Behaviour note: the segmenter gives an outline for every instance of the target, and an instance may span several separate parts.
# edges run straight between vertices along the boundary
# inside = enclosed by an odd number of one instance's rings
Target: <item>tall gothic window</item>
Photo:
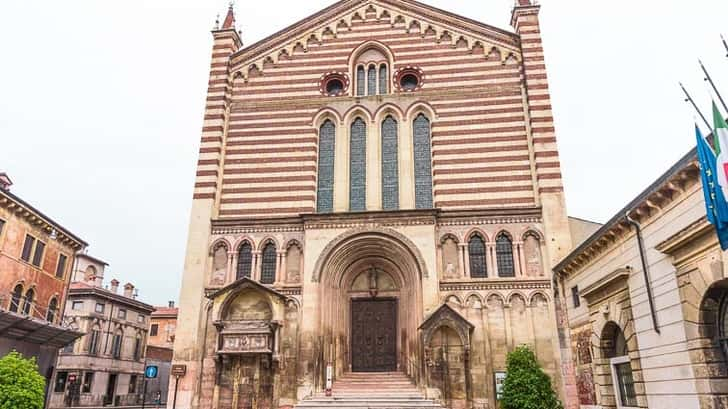
[[[381,64],[379,70],[379,94],[383,95],[388,93],[388,83],[389,79],[388,68],[386,64]]]
[[[367,77],[367,95],[377,95],[377,70],[375,65],[370,65],[368,69]]]
[[[415,205],[416,209],[428,209],[433,208],[432,178],[431,139],[430,121],[425,115],[419,114],[415,119],[413,123],[413,139],[414,151],[415,173]]]
[[[362,118],[358,118],[351,124],[350,141],[350,183],[349,202],[351,211],[366,211],[366,123]]]
[[[365,70],[364,66],[358,66],[357,69],[357,80],[356,78],[357,84],[357,96],[365,96],[366,78]]]
[[[277,254],[275,244],[270,241],[264,248],[262,254],[261,280],[259,281],[263,284],[273,284],[275,281],[276,270],[277,260]]]
[[[18,284],[14,289],[11,298],[9,309],[10,312],[18,312],[20,307],[20,302],[22,298],[22,295],[23,289],[22,285]]]
[[[476,278],[483,278],[487,277],[485,242],[479,234],[474,234],[470,239],[468,245],[468,250],[470,273],[471,277]]]
[[[22,311],[24,315],[30,315],[32,312],[33,305],[35,294],[33,289],[31,289],[26,292],[25,299],[23,307],[23,311]]]
[[[498,269],[498,275],[501,277],[515,277],[515,272],[513,254],[513,248],[511,239],[504,233],[500,233],[496,240],[496,257]]]
[[[49,303],[48,308],[46,315],[46,320],[52,324],[55,320],[56,315],[58,307],[58,302],[56,298],[55,297],[51,299]]]
[[[319,137],[318,183],[317,192],[317,213],[333,212],[334,171],[335,145],[335,135],[336,137],[335,124],[331,120],[327,120],[320,126]]]
[[[252,246],[247,241],[240,246],[238,256],[238,261],[236,279],[247,278],[251,278],[252,262]]]
[[[396,120],[391,116],[387,116],[383,122],[381,127],[382,159],[382,206],[384,210],[395,210],[399,208],[398,160],[398,125]]]

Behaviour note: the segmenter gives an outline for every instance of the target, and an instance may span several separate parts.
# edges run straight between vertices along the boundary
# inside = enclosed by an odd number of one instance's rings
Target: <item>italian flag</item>
[[[724,194],[724,196],[728,198],[728,125],[714,101],[713,103],[714,133],[714,142],[717,159],[716,162],[716,168],[718,175],[718,181]]]

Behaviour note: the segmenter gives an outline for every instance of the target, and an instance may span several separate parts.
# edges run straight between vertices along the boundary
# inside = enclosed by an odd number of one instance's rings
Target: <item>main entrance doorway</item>
[[[397,299],[352,299],[351,304],[351,359],[353,372],[388,372],[397,370]]]

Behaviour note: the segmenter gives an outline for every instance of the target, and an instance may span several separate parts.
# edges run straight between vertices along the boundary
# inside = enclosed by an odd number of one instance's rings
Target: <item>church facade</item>
[[[569,343],[558,336],[550,270],[571,248],[538,16],[540,8],[529,0],[517,0],[512,13],[513,31],[506,31],[410,0],[343,0],[261,41],[243,48],[232,11],[215,31],[210,78],[188,239],[173,364],[186,368],[176,387],[173,378],[168,401],[178,408],[289,407],[320,392],[347,373],[402,372],[424,392],[450,407],[497,408],[497,383],[506,368],[506,354],[521,343],[531,346],[563,397],[569,393],[568,370],[561,367],[561,352]]]

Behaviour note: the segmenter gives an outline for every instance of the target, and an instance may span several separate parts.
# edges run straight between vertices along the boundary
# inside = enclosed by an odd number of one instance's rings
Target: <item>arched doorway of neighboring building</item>
[[[728,369],[728,279],[724,279],[714,283],[707,289],[700,305],[698,334],[700,338],[692,340],[693,344],[701,347],[694,351],[694,364],[699,364],[706,367],[709,382],[711,399],[718,401],[726,395],[720,385],[725,379],[723,375]]]
[[[611,321],[606,323],[602,331],[601,340],[602,357],[608,362],[611,379],[614,392],[614,398],[617,408],[630,407],[637,407],[638,403],[631,361],[629,354],[628,344],[623,331],[616,322]]]
[[[319,357],[321,364],[329,363],[333,366],[335,378],[348,371],[362,372],[402,371],[415,378],[420,370],[420,345],[417,328],[423,317],[421,278],[424,273],[424,263],[418,249],[402,235],[393,230],[383,229],[372,231],[352,231],[337,238],[324,250],[315,268],[314,280],[320,280],[320,329],[322,337],[321,353]]]

